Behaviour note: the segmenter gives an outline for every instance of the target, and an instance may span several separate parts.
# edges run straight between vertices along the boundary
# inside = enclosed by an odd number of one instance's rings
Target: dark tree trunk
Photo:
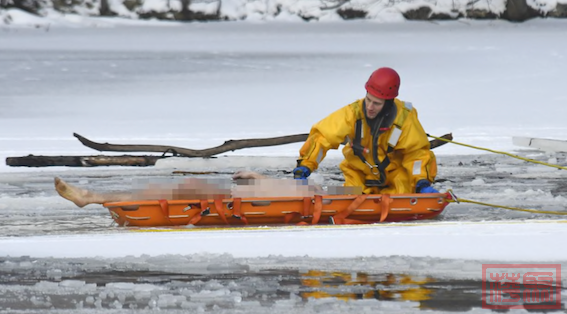
[[[244,148],[262,147],[269,146],[273,146],[306,141],[308,134],[298,134],[294,135],[270,138],[258,139],[228,140],[219,146],[207,149],[197,150],[172,146],[150,145],[128,145],[104,143],[100,143],[94,142],[78,134],[72,134],[80,140],[84,145],[99,151],[132,152],[146,152],[169,153],[186,157],[209,157],[226,152]]]
[[[189,9],[191,2],[190,0],[181,0],[181,10],[180,14],[182,18],[182,20],[189,21],[193,19],[191,13],[191,12]]]
[[[100,5],[100,7],[99,11],[101,16],[115,16],[116,14],[110,10],[110,8],[108,0],[101,0]]]
[[[106,156],[102,155],[96,156],[40,156],[28,155],[30,156],[18,157],[10,157],[6,158],[6,165],[11,166],[44,167],[51,166],[87,167],[104,166],[109,166],[113,165],[122,166],[151,166],[155,165],[156,161],[165,157],[159,156]]]
[[[540,15],[538,11],[532,8],[528,5],[526,0],[507,0],[506,5],[506,9],[503,14],[502,17],[507,20],[515,22],[522,22],[532,18],[538,17]]]

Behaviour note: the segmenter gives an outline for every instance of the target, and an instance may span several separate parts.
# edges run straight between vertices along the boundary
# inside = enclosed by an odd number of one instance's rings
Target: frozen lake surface
[[[77,186],[103,192],[114,192],[130,190],[135,181],[143,179],[170,179],[183,175],[173,173],[181,169],[164,167],[121,167],[75,168],[54,167],[33,171],[0,173],[1,223],[0,236],[14,237],[53,234],[70,234],[122,232],[124,228],[115,228],[107,209],[99,205],[89,205],[81,209],[70,202],[58,196],[54,188],[53,180],[56,175]],[[567,210],[567,187],[565,171],[534,164],[504,156],[485,155],[448,155],[439,157],[439,173],[436,186],[441,191],[452,189],[458,197],[498,205],[540,210],[563,211]],[[451,203],[441,216],[432,221],[484,221],[544,219],[562,219],[561,216],[521,212],[465,203]],[[193,177],[210,178],[228,178],[241,168],[234,168],[229,164],[225,167],[207,166],[199,160],[190,161],[182,168]],[[318,172],[318,179],[326,185],[342,185],[343,179],[336,162],[329,159]],[[257,170],[273,178],[289,178],[289,168],[279,162],[270,167],[255,168],[251,165],[247,169]],[[522,151],[521,155],[544,162],[549,159],[547,154],[533,151]],[[555,158],[565,165],[565,154],[557,153]],[[291,157],[277,160],[287,160],[292,168],[295,159]],[[190,174],[200,172],[212,172],[204,174]]]
[[[426,130],[435,136],[451,132],[457,141],[567,166],[565,153],[551,154],[512,146],[511,136],[522,136],[567,139],[565,81],[566,21],[536,20],[521,24],[464,20],[455,22],[382,24],[371,22],[325,23],[218,23],[151,26],[119,26],[35,29],[3,28],[0,39],[0,157],[34,155],[98,155],[72,137],[73,131],[96,141],[123,144],[163,144],[197,149],[217,146],[225,140],[277,136],[309,132],[310,126],[331,112],[364,95],[363,85],[371,71],[383,65],[396,68],[402,75],[401,99],[412,101]],[[127,190],[135,179],[172,178],[174,170],[215,172],[195,177],[226,177],[245,168],[281,178],[289,176],[301,143],[235,151],[227,156],[281,157],[276,163],[261,163],[252,158],[246,164],[209,165],[198,160],[181,168],[11,168],[0,164],[0,313],[99,313],[152,312],[269,313],[481,312],[481,268],[483,263],[559,263],[563,268],[563,287],[567,276],[564,216],[527,213],[465,203],[449,205],[440,218],[415,225],[369,226],[352,229],[289,228],[242,233],[232,230],[146,232],[113,226],[107,209],[93,204],[81,210],[55,194],[52,179],[58,175],[72,184],[101,191]],[[567,211],[565,171],[449,144],[436,149],[440,171],[435,186],[442,191],[451,189],[461,198],[499,205],[551,211]],[[325,185],[343,184],[338,165],[340,152],[331,152],[317,174]],[[207,252],[199,249],[213,243]]]
[[[11,172],[0,175],[0,196],[2,200],[0,251],[9,256],[0,257],[0,312],[37,313],[66,311],[119,313],[134,309],[141,313],[152,313],[158,309],[176,312],[190,311],[218,313],[289,313],[317,313],[323,311],[333,313],[376,311],[387,313],[442,312],[485,312],[480,307],[482,292],[481,267],[483,263],[520,263],[531,262],[567,264],[563,247],[565,219],[557,216],[518,212],[469,204],[450,204],[439,218],[419,223],[400,223],[394,228],[375,228],[320,230],[307,227],[267,230],[260,233],[228,233],[211,229],[202,232],[186,231],[150,232],[146,229],[117,227],[112,222],[108,211],[99,205],[89,205],[82,209],[57,196],[53,188],[53,177],[58,174],[73,184],[102,191],[122,190],[137,178],[172,178],[173,168],[111,168],[92,169],[45,169],[34,172]],[[494,204],[546,210],[565,210],[565,172],[504,157],[485,155],[448,155],[440,158],[440,174],[436,185],[442,190],[467,191],[458,196]],[[336,165],[321,169],[321,176],[326,184],[341,184],[341,179]],[[215,168],[215,173],[199,177],[228,177],[235,168]],[[276,177],[288,176],[277,164],[263,172]],[[531,151],[522,154],[545,161],[548,155]],[[424,247],[417,241],[429,238],[433,241]],[[275,248],[269,241],[287,238]],[[353,241],[347,248],[335,240]],[[368,235],[378,235],[368,243]],[[564,154],[558,156],[564,165]],[[476,232],[485,236],[478,239]]]

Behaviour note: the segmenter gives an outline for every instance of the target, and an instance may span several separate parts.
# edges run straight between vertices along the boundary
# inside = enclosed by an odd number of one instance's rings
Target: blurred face
[[[365,108],[367,117],[371,119],[375,118],[381,111],[383,108],[385,104],[386,100],[381,98],[376,97],[368,93],[366,94],[365,103]]]

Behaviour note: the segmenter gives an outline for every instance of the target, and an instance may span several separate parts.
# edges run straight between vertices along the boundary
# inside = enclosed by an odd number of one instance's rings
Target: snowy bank
[[[51,24],[59,22],[66,23],[86,22],[84,18],[101,16],[106,17],[120,17],[133,20],[204,21],[248,21],[255,22],[278,21],[290,22],[317,21],[325,22],[358,19],[364,19],[380,22],[402,22],[408,20],[455,20],[464,18],[469,19],[503,19],[511,21],[524,21],[535,17],[558,18],[567,18],[567,0],[485,0],[471,1],[461,0],[449,1],[415,0],[393,1],[365,0],[280,0],[276,1],[258,0],[95,0],[62,1],[42,0],[25,1],[4,0],[0,2],[0,24],[15,25],[34,25]]]

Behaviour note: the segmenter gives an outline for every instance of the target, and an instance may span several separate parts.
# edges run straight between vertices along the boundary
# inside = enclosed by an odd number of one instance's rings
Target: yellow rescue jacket
[[[437,171],[435,156],[430,149],[430,144],[426,134],[418,119],[417,111],[409,103],[395,99],[392,111],[395,115],[388,127],[381,130],[375,139],[365,117],[364,110],[364,99],[360,99],[334,112],[313,126],[307,140],[300,150],[300,157],[298,161],[298,166],[305,166],[313,171],[317,169],[329,149],[336,149],[344,143],[343,153],[345,158],[340,167],[345,177],[345,186],[355,186],[363,188],[363,193],[370,194],[386,193],[391,194],[414,193],[416,183],[423,179],[433,182]],[[358,143],[358,151],[352,148]],[[357,120],[360,126],[357,133]]]

